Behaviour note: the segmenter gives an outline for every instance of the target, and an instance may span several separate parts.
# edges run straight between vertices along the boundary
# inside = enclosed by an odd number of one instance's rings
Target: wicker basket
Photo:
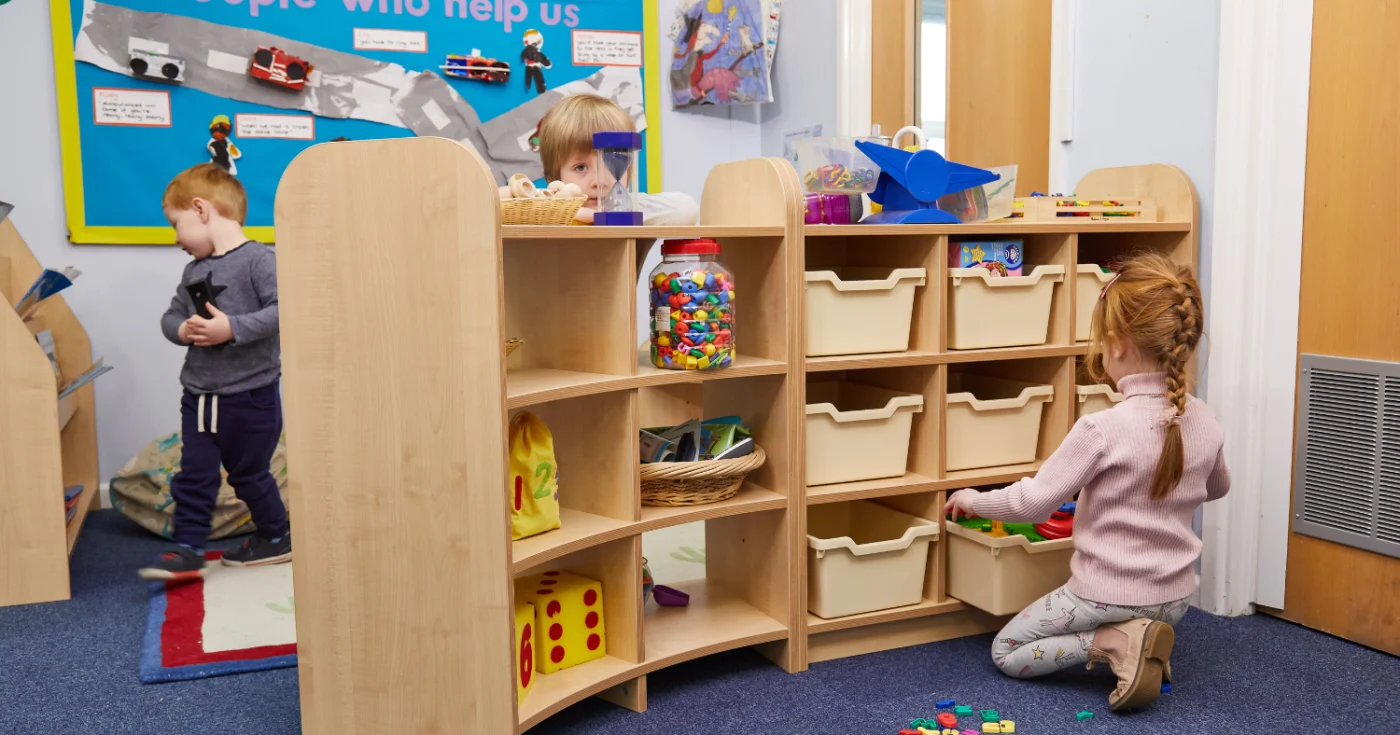
[[[501,200],[502,212],[502,223],[508,225],[568,225],[572,223],[577,212],[588,199],[580,197],[578,198],[526,198]]]
[[[748,455],[732,459],[676,463],[654,463],[641,465],[641,504],[655,506],[689,506],[710,504],[725,500],[737,494],[747,474],[765,463],[766,455],[761,447],[755,447],[755,451]]]

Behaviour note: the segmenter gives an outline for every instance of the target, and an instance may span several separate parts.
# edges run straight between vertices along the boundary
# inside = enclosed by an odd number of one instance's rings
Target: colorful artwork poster
[[[542,177],[535,131],[546,110],[565,95],[594,92],[615,101],[632,115],[650,153],[660,140],[646,132],[644,39],[657,37],[652,7],[651,35],[646,33],[644,0],[575,0],[571,2],[497,0],[52,0],[70,238],[75,242],[141,244],[174,242],[159,205],[165,185],[179,170],[210,160],[239,177],[249,195],[248,223],[252,236],[272,240],[273,202],[283,169],[307,146],[330,141],[429,136],[457,139],[480,154],[501,184],[513,173]],[[642,181],[646,189],[648,156],[643,156]]]
[[[670,35],[674,43],[670,69],[670,86],[673,106],[677,109],[705,105],[723,105],[772,101],[770,68],[777,41],[779,0],[683,0],[672,25]]]

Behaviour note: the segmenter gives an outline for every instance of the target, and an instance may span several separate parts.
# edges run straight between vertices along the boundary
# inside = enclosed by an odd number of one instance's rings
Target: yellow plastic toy
[[[1008,536],[1008,532],[1005,530],[1003,521],[991,521],[992,527],[989,535],[993,538],[1000,538]]]
[[[551,433],[542,421],[528,412],[522,412],[512,420],[509,432],[509,462],[508,493],[511,504],[512,541],[560,528],[560,514],[558,500],[557,468]]]
[[[535,608],[533,604],[517,602],[515,606],[515,639],[517,648],[515,659],[517,686],[517,704],[523,702],[531,689],[534,682],[535,655],[534,650]]]
[[[533,645],[535,653],[535,669],[542,674],[549,674],[606,656],[606,648],[602,586],[600,582],[584,577],[559,571],[550,571],[516,580],[516,603],[533,603],[535,610],[535,632]]]
[[[1016,731],[1014,721],[1006,720],[1002,720],[1000,723],[1000,730],[1003,735],[1013,735]]]
[[[984,722],[982,725],[982,732],[985,734],[999,735],[1002,731],[999,722]]]

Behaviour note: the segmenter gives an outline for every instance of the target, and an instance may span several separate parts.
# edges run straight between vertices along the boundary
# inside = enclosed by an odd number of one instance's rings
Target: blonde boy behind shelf
[[[593,140],[594,133],[613,131],[634,132],[635,125],[631,117],[612,101],[594,94],[580,94],[566,97],[555,104],[541,121],[539,126],[540,154],[546,181],[561,181],[578,185],[588,198],[576,216],[576,222],[591,224],[598,205],[599,189]],[[692,226],[698,222],[699,205],[691,196],[678,192],[641,193],[635,198],[645,226]],[[637,258],[639,272],[649,248],[638,247]]]

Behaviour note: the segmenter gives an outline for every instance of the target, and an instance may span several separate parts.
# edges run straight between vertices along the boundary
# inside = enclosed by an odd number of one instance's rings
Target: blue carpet
[[[1001,711],[1025,735],[1120,733],[1179,735],[1284,732],[1400,732],[1400,660],[1266,616],[1226,619],[1192,611],[1177,629],[1174,690],[1149,709],[1125,716],[1108,715],[1104,700],[1113,683],[1107,671],[1076,671],[1026,683],[999,675],[989,660],[989,635],[817,664],[804,674],[791,676],[749,651],[724,653],[657,672],[648,678],[650,711],[638,715],[597,700],[582,702],[535,729],[549,735],[893,735],[912,718],[934,715],[934,702],[943,699]],[[73,601],[0,609],[0,733],[139,735],[292,735],[299,732],[298,684],[294,669],[147,686],[136,679],[149,592],[135,577],[136,567],[161,548],[160,542],[110,510],[90,515],[73,561]],[[1076,722],[1073,715],[1083,708],[1097,713],[1093,721]]]

